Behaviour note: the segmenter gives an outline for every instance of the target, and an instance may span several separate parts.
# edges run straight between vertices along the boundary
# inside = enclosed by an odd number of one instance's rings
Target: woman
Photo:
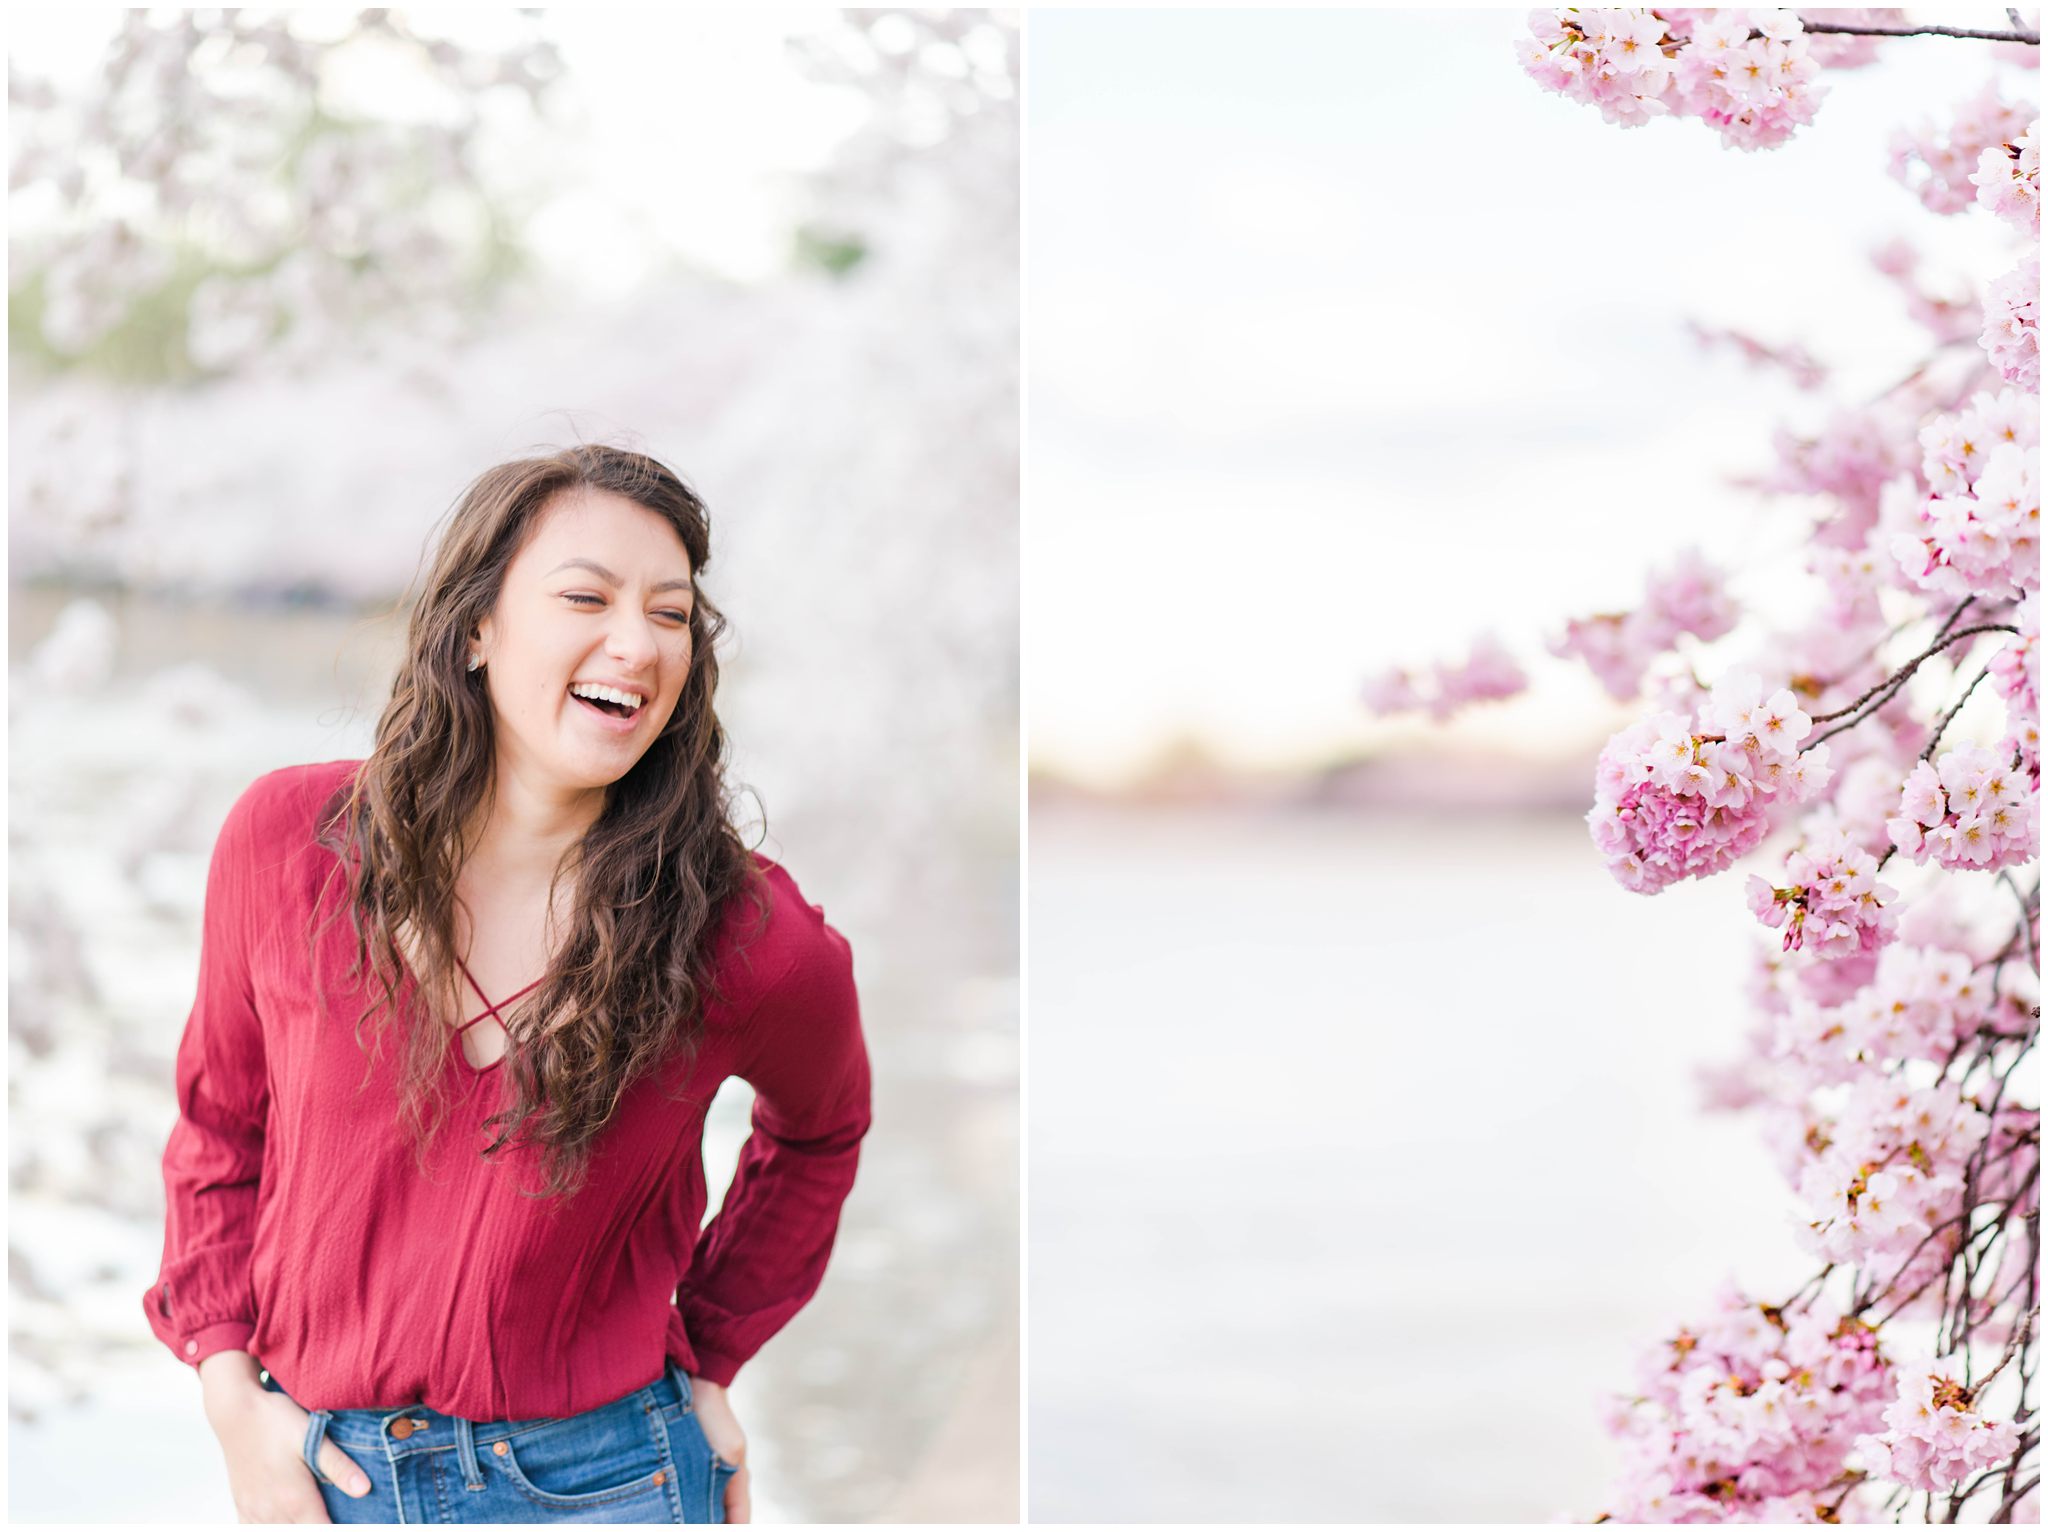
[[[368,760],[290,767],[262,776],[236,802],[217,841],[208,880],[198,995],[176,1059],[180,1114],[164,1157],[168,1210],[163,1268],[144,1305],[157,1337],[195,1368],[244,1521],[747,1521],[746,1442],[725,1395],[734,1373],[818,1288],[869,1118],[869,1076],[847,946],[780,867],[746,852],[730,822],[713,648],[723,620],[696,585],[709,554],[705,509],[673,473],[642,454],[589,446],[490,469],[462,497],[412,615],[407,653]],[[706,1226],[700,1132],[713,1093],[728,1074],[754,1086],[753,1126],[719,1215]]]

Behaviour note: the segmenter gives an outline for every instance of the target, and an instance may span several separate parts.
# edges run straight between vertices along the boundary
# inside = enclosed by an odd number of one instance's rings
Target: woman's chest
[[[567,910],[564,893],[476,873],[463,880],[450,933],[456,961],[439,1019],[459,1036],[459,1047],[470,1066],[480,1071],[495,1066],[506,1056],[511,1015],[545,981]],[[398,939],[413,973],[425,972],[414,934],[402,930]]]
[[[510,1061],[489,1068],[463,1054],[460,1035],[421,1005],[417,989],[403,975],[389,994],[380,979],[357,969],[354,935],[346,921],[295,954],[285,942],[272,943],[268,960],[255,965],[253,998],[263,1026],[275,1134],[285,1142],[348,1147],[352,1154],[409,1154],[407,1097],[443,1119],[432,1159],[457,1174],[534,1164],[544,1119],[529,1112],[516,1139],[486,1156],[481,1151],[519,1121],[504,1117],[521,1109]],[[620,1089],[588,1162],[593,1179],[612,1183],[623,1195],[642,1196],[693,1157],[711,1098],[732,1069],[731,1037],[715,1024]],[[541,1079],[539,1100],[557,1099],[585,1082]],[[488,1021],[465,1034],[491,1032],[502,1053],[505,1033]]]

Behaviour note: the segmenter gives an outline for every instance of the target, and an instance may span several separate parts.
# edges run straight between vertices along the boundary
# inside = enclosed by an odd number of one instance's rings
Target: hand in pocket
[[[222,1447],[238,1519],[246,1523],[326,1524],[330,1522],[320,1490],[305,1461],[304,1444],[312,1416],[282,1392],[273,1393],[254,1382],[225,1396],[208,1394],[207,1416]],[[322,1473],[350,1495],[368,1494],[369,1479],[335,1442],[323,1440],[316,1460]]]
[[[693,1376],[690,1380],[694,1413],[707,1442],[724,1467],[732,1471],[724,1493],[725,1520],[729,1523],[746,1523],[751,1521],[750,1471],[746,1464],[746,1437],[737,1420],[723,1386]]]

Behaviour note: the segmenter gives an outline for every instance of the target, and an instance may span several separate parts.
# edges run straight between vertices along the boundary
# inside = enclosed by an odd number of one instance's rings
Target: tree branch
[[[1879,683],[1847,707],[1811,720],[1815,723],[1846,719],[1835,727],[1805,742],[1801,747],[1802,752],[1853,726],[1896,694],[1925,661],[1952,644],[1965,638],[1987,632],[2018,633],[2017,627],[2010,624],[1980,624],[1960,629],[1942,638],[1913,658],[1886,680]]]
[[[1922,762],[1930,761],[1947,728],[1962,708],[1976,688],[1990,673],[1988,667],[1975,677],[1952,708],[1945,713],[1938,722],[1927,745],[1919,757]]]
[[[2003,32],[1959,28],[1936,25],[1889,27],[1876,25],[1816,22],[1801,16],[1802,31],[1811,34],[1829,34],[1883,37],[1899,37],[1924,35],[2039,45],[2038,33],[2023,29],[2015,17],[2013,30]],[[1763,36],[1762,32],[1752,31],[1751,39]]]

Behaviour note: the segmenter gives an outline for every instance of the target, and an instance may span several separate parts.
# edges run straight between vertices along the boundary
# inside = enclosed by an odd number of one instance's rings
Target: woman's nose
[[[614,621],[609,627],[607,652],[621,663],[635,670],[651,665],[658,652],[656,642],[646,618],[629,614]]]

